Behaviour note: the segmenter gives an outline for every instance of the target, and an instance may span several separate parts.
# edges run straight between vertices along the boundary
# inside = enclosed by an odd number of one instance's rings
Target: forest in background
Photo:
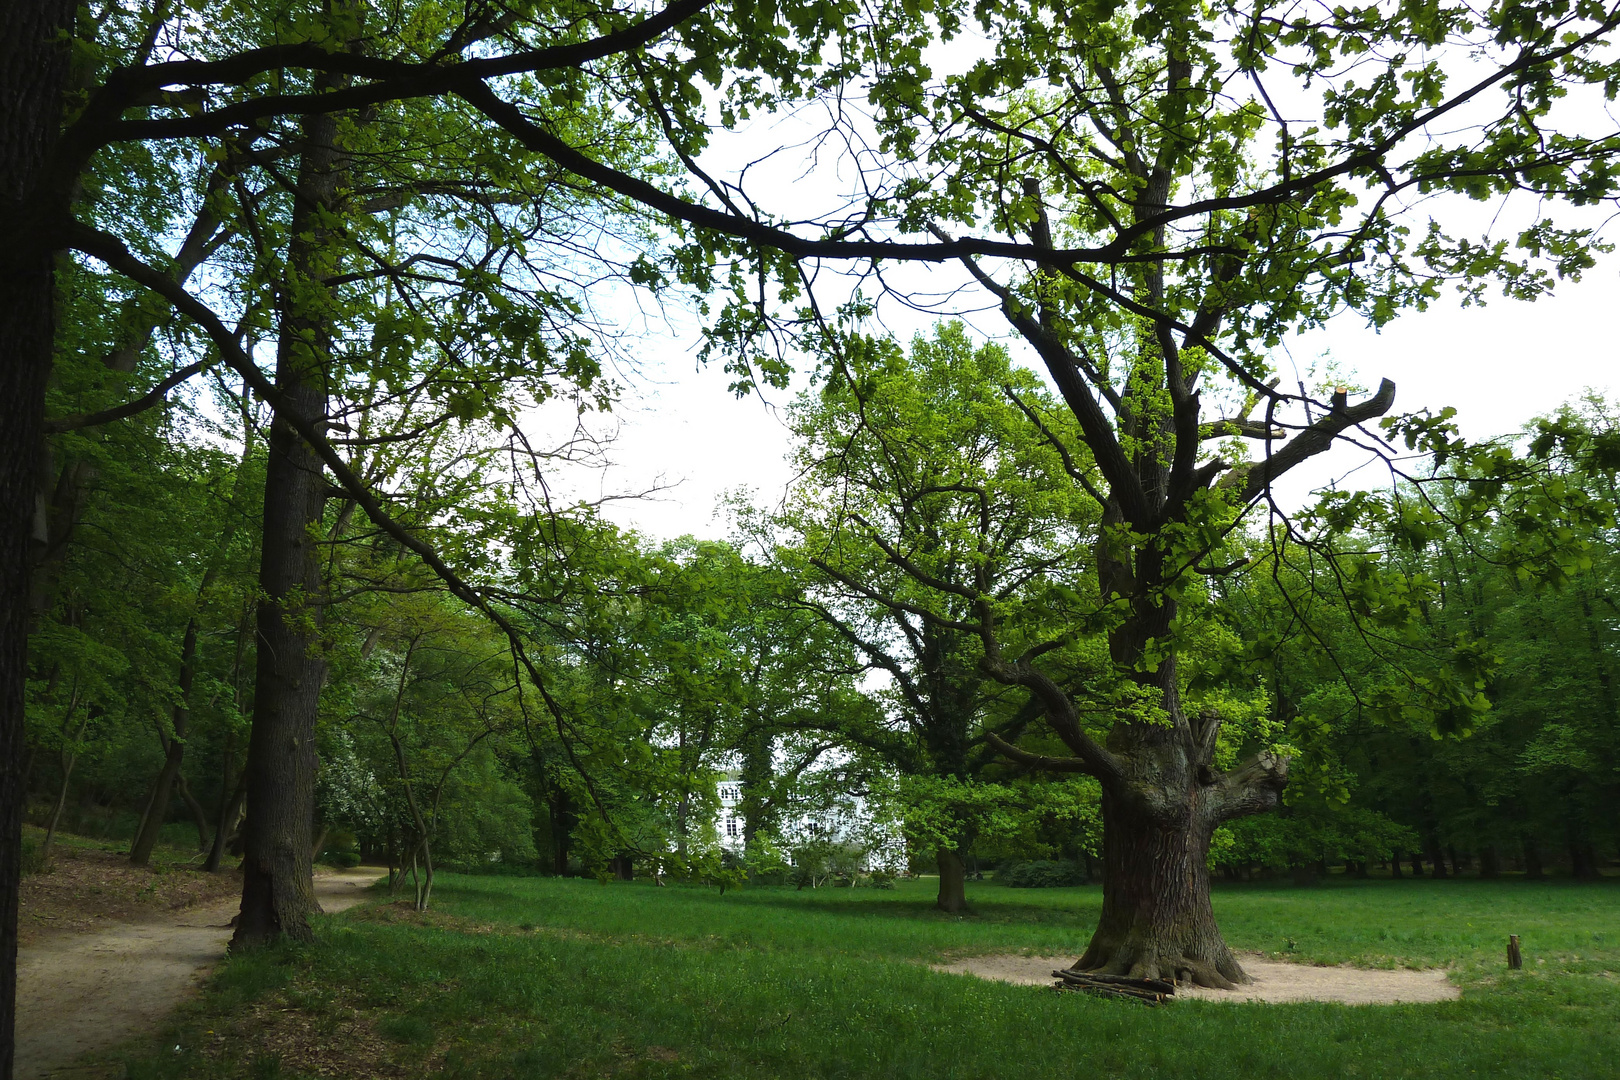
[[[1247,979],[1214,923],[1209,873],[1380,862],[1597,874],[1613,855],[1614,735],[1608,590],[1617,438],[1602,402],[1582,402],[1505,440],[1466,441],[1443,402],[1395,404],[1400,358],[1377,386],[1282,384],[1275,357],[1288,337],[1348,317],[1379,327],[1451,295],[1533,300],[1597,267],[1620,186],[1615,8],[1556,0],[1374,6],[826,0],[805,6],[677,0],[667,6],[510,2],[15,0],[0,18],[0,392],[0,1079],[9,1071],[21,818],[127,834],[137,862],[176,824],[215,866],[242,850],[234,950],[313,938],[312,859],[334,844],[412,864],[417,906],[431,904],[433,861],[624,873],[637,863],[726,886],[810,858],[803,822],[875,814],[939,871],[939,907],[959,912],[975,860],[1099,852],[1104,904],[1080,970],[1229,988]],[[698,318],[702,361],[725,367],[740,394],[816,373],[793,415],[798,481],[779,506],[732,506],[733,542],[653,544],[613,529],[556,481],[602,457],[585,414],[610,410],[652,320]],[[1305,462],[1351,446],[1376,458],[1380,484],[1283,506],[1276,484]],[[912,342],[880,331],[885,304],[989,317],[1020,359],[946,321]],[[710,835],[720,771],[737,773],[746,855],[728,860]],[[765,162],[826,154],[839,191],[785,182]],[[752,119],[820,116],[808,143],[760,148]]]
[[[330,599],[318,643],[330,669],[321,698],[314,848],[318,857],[501,872],[652,874],[711,882],[852,879],[861,855],[898,830],[917,870],[957,852],[970,871],[1008,865],[1012,879],[1054,884],[1101,873],[1098,789],[1087,778],[1059,783],[996,755],[987,734],[1010,738],[1031,724],[1024,701],[983,674],[968,644],[899,656],[895,616],[870,590],[883,552],[828,543],[827,534],[862,511],[848,491],[826,497],[842,475],[864,476],[872,507],[931,480],[996,477],[1023,512],[1004,544],[1009,578],[1039,564],[1045,577],[1022,585],[1038,609],[1063,590],[1083,592],[1095,529],[1024,410],[1057,413],[1048,392],[998,346],[973,343],[957,323],[902,348],[891,341],[865,377],[862,423],[895,454],[859,464],[850,433],[858,409],[834,378],[802,396],[792,411],[802,482],[776,510],[732,504],[734,541],[652,541],[619,530],[585,506],[547,521],[544,542],[504,556],[491,539],[521,515],[502,481],[467,466],[466,440],[446,438],[419,457],[389,463],[444,546],[489,549],[488,580],[517,593],[545,580],[555,592],[535,617],[550,686],[571,726],[536,725],[519,700],[533,694],[502,636],[336,499],[317,539]],[[1253,714],[1250,736],[1291,747],[1293,779],[1282,812],[1233,822],[1216,837],[1210,863],[1228,875],[1377,867],[1399,874],[1563,873],[1593,879],[1620,854],[1615,601],[1616,533],[1598,518],[1579,537],[1590,563],[1557,588],[1541,587],[1480,537],[1438,528],[1398,548],[1420,617],[1401,647],[1419,656],[1464,637],[1476,643],[1489,709],[1437,737],[1426,718],[1379,714],[1372,703],[1406,672],[1363,642],[1353,618],[1318,620],[1286,598],[1327,591],[1300,567],[1268,563],[1268,537],[1251,529],[1226,541],[1245,567],[1209,581],[1191,601],[1186,695],[1200,705]],[[57,459],[89,474],[71,528],[39,577],[43,615],[31,638],[28,759],[29,821],[48,831],[30,855],[39,870],[55,829],[125,841],[141,863],[159,837],[218,869],[238,858],[255,664],[254,621],[267,410],[221,378],[205,391],[108,427],[56,437]],[[1605,402],[1584,401],[1539,426],[1600,445],[1614,430]],[[1095,634],[1065,646],[1071,678],[1101,699],[1108,692]],[[747,855],[721,845],[720,782],[741,787],[737,816]],[[1612,474],[1569,464],[1556,479],[1612,504]],[[1419,528],[1408,507],[1383,532],[1342,538],[1348,549]],[[960,508],[940,499],[928,524],[938,532]],[[61,413],[88,411],[61,391]]]

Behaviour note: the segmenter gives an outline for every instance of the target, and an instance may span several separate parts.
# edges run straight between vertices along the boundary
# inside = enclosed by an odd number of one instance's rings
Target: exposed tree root
[[[1215,957],[1191,957],[1182,952],[1165,949],[1123,947],[1111,950],[1105,958],[1095,955],[1100,951],[1095,944],[1070,969],[1079,974],[1125,977],[1135,980],[1157,980],[1174,984],[1229,990],[1252,981],[1223,944]]]

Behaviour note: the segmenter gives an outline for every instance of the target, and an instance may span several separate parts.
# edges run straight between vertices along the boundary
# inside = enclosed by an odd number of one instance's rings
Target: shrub
[[[1038,888],[1072,886],[1080,883],[1082,879],[1080,868],[1076,862],[1067,860],[1036,860],[1012,863],[997,872],[996,880],[1008,886],[1022,888]]]
[[[45,864],[43,848],[34,838],[25,836],[22,840],[20,853],[21,863],[21,875],[27,876],[44,872]]]
[[[805,887],[817,888],[825,885],[852,886],[861,872],[861,866],[867,850],[859,845],[822,838],[810,841],[793,849],[790,881],[801,889]]]

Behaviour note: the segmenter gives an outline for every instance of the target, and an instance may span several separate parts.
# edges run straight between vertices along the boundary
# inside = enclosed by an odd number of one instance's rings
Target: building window
[[[726,835],[734,839],[738,834],[738,824],[736,818],[728,816],[725,821]]]

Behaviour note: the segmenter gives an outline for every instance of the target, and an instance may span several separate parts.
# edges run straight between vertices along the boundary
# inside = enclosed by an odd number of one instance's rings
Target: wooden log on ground
[[[1054,975],[1062,979],[1132,987],[1138,989],[1173,995],[1175,991],[1175,984],[1166,980],[1143,978],[1077,971],[1065,969],[1053,971]]]
[[[1089,985],[1059,980],[1052,983],[1055,989],[1065,992],[1079,992],[1095,995],[1136,1000],[1148,1005],[1159,1005],[1170,999],[1167,995],[1125,987],[1102,984]]]
[[[1161,980],[1135,979],[1119,976],[1096,976],[1070,971],[1056,970],[1052,973],[1059,979],[1053,984],[1056,989],[1079,991],[1097,995],[1129,998],[1153,1005],[1162,1004],[1174,994],[1174,986]]]

